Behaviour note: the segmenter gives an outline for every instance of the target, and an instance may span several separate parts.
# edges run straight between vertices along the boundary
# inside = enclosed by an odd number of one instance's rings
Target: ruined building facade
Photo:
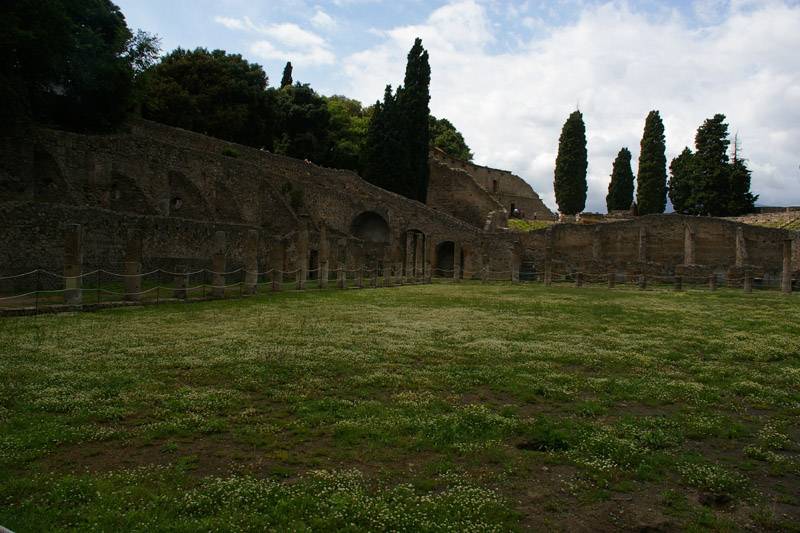
[[[722,273],[745,269],[777,277],[785,267],[786,242],[793,271],[800,265],[797,233],[743,225],[725,220],[663,215],[593,226],[559,224],[549,229],[520,235],[505,228],[512,204],[529,218],[555,218],[528,185],[512,174],[455,160],[437,152],[431,159],[431,181],[428,206],[373,186],[351,171],[335,170],[139,119],[117,134],[87,135],[26,126],[0,139],[0,276],[41,268],[59,272],[66,268],[65,235],[81,241],[80,268],[124,271],[133,264],[142,268],[196,268],[297,271],[321,274],[339,267],[383,269],[397,275],[480,277],[490,271],[507,280],[521,271],[542,272],[546,265],[563,272],[674,272]],[[12,280],[0,282],[0,293],[15,290]]]

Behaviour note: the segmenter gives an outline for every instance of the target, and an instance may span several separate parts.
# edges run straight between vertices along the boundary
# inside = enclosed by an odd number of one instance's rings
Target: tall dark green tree
[[[291,62],[287,62],[283,71],[280,87],[282,88],[285,87],[293,85],[292,73],[293,69]]]
[[[606,200],[608,213],[615,210],[629,210],[633,202],[634,184],[634,176],[631,167],[631,161],[632,157],[630,151],[626,148],[622,148],[619,152],[613,164],[611,179]]]
[[[428,52],[423,48],[421,38],[416,38],[414,44],[408,54],[403,89],[398,91],[398,100],[400,104],[402,114],[400,127],[404,129],[404,137],[407,147],[411,175],[405,195],[424,203],[426,199],[429,177],[429,169],[428,162],[430,133],[429,128],[430,77],[431,73]]]
[[[562,214],[573,215],[580,213],[585,207],[587,192],[587,185],[586,176],[588,165],[585,126],[581,111],[575,111],[569,116],[562,129],[559,141],[558,154],[556,160],[554,176],[554,190],[559,210]]]
[[[430,69],[427,51],[423,49],[421,39],[417,39],[409,53],[405,76],[405,83],[393,95],[390,86],[386,90],[383,103],[376,104],[365,144],[363,174],[365,179],[384,188],[410,198],[424,202],[427,195],[428,180],[429,120],[429,99]]]
[[[191,51],[179,48],[162,58],[160,63],[146,73],[142,113],[146,118],[235,142],[258,147],[271,147],[274,103],[270,103],[266,90],[268,78],[260,65],[250,63],[237,54],[228,54],[221,50],[209,51],[201,47]]]
[[[695,214],[693,194],[694,194],[694,155],[690,149],[686,147],[679,156],[673,159],[670,165],[669,193],[669,197],[675,211],[679,213],[688,214]]]
[[[695,139],[695,151],[693,155],[688,148],[671,162],[670,196],[676,211],[687,214],[719,216],[732,216],[752,212],[757,197],[750,192],[751,174],[739,152],[738,141],[734,147],[732,162],[727,154],[731,142],[728,137],[728,127],[724,115],[718,114],[703,123],[698,129]]]
[[[319,164],[328,164],[330,148],[329,139],[330,116],[326,100],[315,92],[308,84],[297,83],[277,90],[268,91],[274,111],[273,135],[275,139],[273,149],[277,153],[301,159],[307,159]]]
[[[393,94],[391,86],[386,86],[383,102],[378,101],[374,106],[372,119],[369,125],[363,153],[364,179],[378,186],[391,191],[406,195],[415,190],[408,185],[413,183],[408,180],[411,170],[409,165],[408,146],[402,130],[397,127],[398,122],[402,119],[402,111],[400,107],[399,100],[402,89],[398,87],[397,94]]]
[[[637,206],[639,214],[663,213],[666,207],[667,189],[666,163],[664,126],[658,111],[653,110],[649,113],[646,119],[644,131],[641,143],[637,181]]]

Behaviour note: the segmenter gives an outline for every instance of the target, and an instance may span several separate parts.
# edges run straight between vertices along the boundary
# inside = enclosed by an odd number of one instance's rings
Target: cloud
[[[259,39],[250,44],[250,52],[259,58],[273,60],[291,60],[297,64],[314,65],[328,65],[334,63],[335,56],[326,40],[317,34],[292,23],[256,24],[248,17],[236,18],[217,16],[213,20],[229,29],[265,36],[269,38]]]
[[[310,19],[312,26],[321,30],[326,31],[332,31],[336,29],[338,25],[336,20],[331,16],[322,10],[318,8],[312,18]]]
[[[612,2],[581,7],[578,18],[516,44],[512,49],[494,50],[504,28],[495,26],[484,5],[472,0],[457,0],[433,11],[423,23],[381,31],[381,43],[343,59],[350,95],[370,103],[381,96],[385,83],[402,83],[405,56],[415,36],[421,36],[432,60],[432,113],[449,118],[462,131],[480,163],[513,170],[527,179],[551,207],[555,207],[552,176],[560,129],[569,113],[579,105],[587,124],[589,159],[589,210],[603,211],[612,160],[623,145],[632,149],[635,173],[645,116],[651,108],[660,110],[666,126],[668,159],[675,157],[686,145],[693,146],[694,133],[703,120],[719,112],[727,114],[732,135],[737,131],[753,172],[753,188],[763,204],[800,204],[797,140],[800,136],[800,64],[796,52],[800,47],[800,7],[776,1],[761,3],[735,1],[716,9],[718,21],[699,27],[674,11],[642,12],[631,9],[627,3]],[[523,20],[519,24],[542,25]],[[707,1],[700,9],[717,3]]]

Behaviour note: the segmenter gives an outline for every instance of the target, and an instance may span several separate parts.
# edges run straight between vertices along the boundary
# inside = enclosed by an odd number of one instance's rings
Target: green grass
[[[553,225],[556,221],[546,220],[537,220],[515,219],[508,219],[508,227],[513,230],[521,232],[529,232],[547,228]]]
[[[698,530],[763,529],[797,530],[800,519],[800,299],[773,293],[647,291],[462,283],[344,291],[283,292],[244,299],[0,320],[0,524],[16,531],[85,530],[450,530],[665,528]]]

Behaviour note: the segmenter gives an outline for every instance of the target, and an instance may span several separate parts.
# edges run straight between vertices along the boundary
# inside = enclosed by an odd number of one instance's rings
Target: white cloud
[[[552,175],[560,129],[568,114],[579,104],[587,124],[589,159],[589,210],[603,210],[612,160],[623,145],[632,149],[635,171],[644,119],[650,109],[660,109],[666,129],[669,160],[694,141],[694,133],[703,120],[718,112],[727,114],[732,134],[738,131],[753,172],[753,188],[764,204],[800,204],[797,140],[800,136],[800,61],[796,52],[800,47],[800,8],[775,1],[760,3],[738,0],[714,11],[721,16],[714,24],[697,29],[674,12],[662,12],[656,17],[631,10],[626,3],[613,2],[585,7],[576,21],[529,40],[510,51],[492,51],[497,31],[484,7],[474,0],[457,0],[432,12],[424,23],[385,30],[380,44],[347,57],[343,66],[350,83],[349,94],[370,103],[381,96],[386,83],[402,83],[405,56],[415,36],[421,36],[432,60],[432,113],[449,118],[462,131],[480,163],[511,169],[526,178],[553,208]]]
[[[326,40],[322,37],[293,23],[261,24],[254,23],[249,17],[235,18],[217,16],[213,20],[229,29],[262,35],[268,38],[254,41],[250,46],[251,53],[263,59],[276,60],[290,60],[297,64],[316,65],[325,65],[332,64],[335,60],[335,56]]]
[[[336,20],[331,16],[321,9],[319,7],[311,19],[310,18],[311,23],[314,27],[324,31],[331,31],[336,29],[338,25]]]

